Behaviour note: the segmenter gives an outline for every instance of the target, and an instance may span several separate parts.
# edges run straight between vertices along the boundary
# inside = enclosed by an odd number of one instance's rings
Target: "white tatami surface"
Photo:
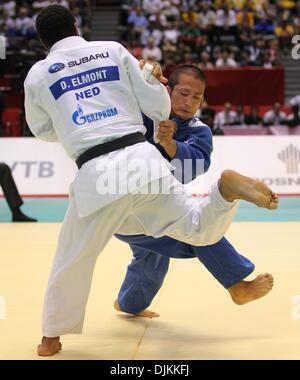
[[[282,359],[300,359],[300,223],[233,223],[227,236],[240,252],[256,263],[255,275],[269,271],[275,278],[275,287],[267,297],[244,306],[235,306],[227,293],[197,260],[173,260],[165,283],[151,308],[161,314],[160,318],[152,320],[129,316],[116,312],[112,306],[131,257],[130,249],[124,244],[113,238],[99,258],[94,275],[92,289],[89,300],[83,334],[62,337],[63,349],[58,355],[45,360],[78,359]],[[41,359],[36,356],[36,346],[40,339],[40,326],[44,292],[61,224],[0,224],[0,359]]]

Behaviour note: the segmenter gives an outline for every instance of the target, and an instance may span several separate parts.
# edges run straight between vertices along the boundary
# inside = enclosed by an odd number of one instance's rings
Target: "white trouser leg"
[[[86,305],[90,289],[94,267],[98,256],[112,236],[131,210],[131,196],[126,196],[85,218],[78,218],[75,202],[71,198],[70,203],[60,235],[57,250],[49,280],[44,304],[43,323],[43,335],[49,337],[53,337],[69,333],[81,333],[83,324]]]
[[[43,336],[53,337],[69,333],[81,333],[83,324],[86,305],[91,284],[92,276],[97,257],[114,233],[118,232],[122,234],[147,234],[156,237],[167,235],[179,240],[195,245],[208,245],[219,241],[227,230],[233,218],[237,208],[237,203],[226,202],[221,196],[216,185],[209,196],[201,200],[188,195],[184,191],[177,195],[178,190],[185,188],[173,177],[166,177],[171,183],[170,190],[177,188],[176,194],[127,195],[114,202],[85,218],[79,218],[74,201],[71,199],[59,240],[56,254],[46,293],[43,320]]]
[[[170,186],[170,194],[147,195],[149,196],[139,195],[134,196],[133,207],[133,212],[139,223],[143,228],[145,234],[151,236],[158,237],[166,235],[181,241],[198,246],[210,245],[216,243],[224,236],[230,225],[239,206],[239,201],[228,202],[221,196],[217,183],[213,186],[211,191],[207,197],[201,198],[196,198],[186,193],[184,185],[180,184],[174,177],[167,179],[171,181]],[[123,225],[118,232],[122,234],[130,234]]]

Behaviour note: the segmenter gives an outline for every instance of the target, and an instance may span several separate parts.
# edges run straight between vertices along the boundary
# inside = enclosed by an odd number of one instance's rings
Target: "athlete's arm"
[[[166,88],[157,79],[157,83],[150,84],[144,79],[142,71],[139,65],[139,61],[132,56],[123,46],[119,44],[121,59],[124,66],[127,72],[132,88],[141,110],[145,115],[156,121],[167,120],[170,114],[171,106],[170,98]]]
[[[53,126],[52,121],[49,116],[39,103],[39,88],[41,79],[37,75],[37,70],[31,70],[28,75],[24,83],[25,99],[25,114],[27,123],[32,133],[38,138],[42,140],[50,142],[54,142],[58,141],[58,139]]]

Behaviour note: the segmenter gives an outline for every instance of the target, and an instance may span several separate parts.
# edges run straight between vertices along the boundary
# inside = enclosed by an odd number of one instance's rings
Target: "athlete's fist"
[[[172,139],[175,133],[176,133],[177,127],[176,123],[170,120],[166,120],[159,123],[159,126],[157,134],[157,138],[160,140],[168,140]]]
[[[166,120],[164,121],[160,122],[157,134],[157,137],[159,141],[159,143],[164,149],[167,153],[171,159],[175,157],[177,150],[177,144],[173,137],[176,132],[177,128],[177,124],[170,120]]]
[[[144,67],[147,64],[152,66],[153,68],[151,74],[153,76],[159,80],[162,84],[166,84],[168,81],[168,79],[163,76],[163,75],[162,69],[159,63],[152,61],[143,59],[139,61],[139,66],[142,71]]]

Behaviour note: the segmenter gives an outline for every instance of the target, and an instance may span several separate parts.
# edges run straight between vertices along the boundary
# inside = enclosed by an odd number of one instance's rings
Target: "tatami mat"
[[[161,314],[160,318],[151,320],[129,316],[116,312],[112,306],[131,256],[130,250],[125,244],[113,239],[99,258],[96,268],[88,305],[83,335],[62,337],[63,349],[58,355],[46,360],[67,359],[300,359],[300,295],[298,306],[292,303],[292,298],[300,294],[300,223],[243,223],[233,223],[227,236],[240,252],[256,263],[255,274],[270,272],[275,276],[275,287],[267,297],[244,306],[235,306],[227,293],[196,259],[173,261],[163,288],[154,301],[152,308]],[[0,253],[0,298],[2,305],[0,312],[0,359],[38,359],[34,350],[40,338],[40,328],[43,297],[61,224],[2,224],[0,231],[1,248]],[[6,311],[3,305],[4,298],[6,302]]]

